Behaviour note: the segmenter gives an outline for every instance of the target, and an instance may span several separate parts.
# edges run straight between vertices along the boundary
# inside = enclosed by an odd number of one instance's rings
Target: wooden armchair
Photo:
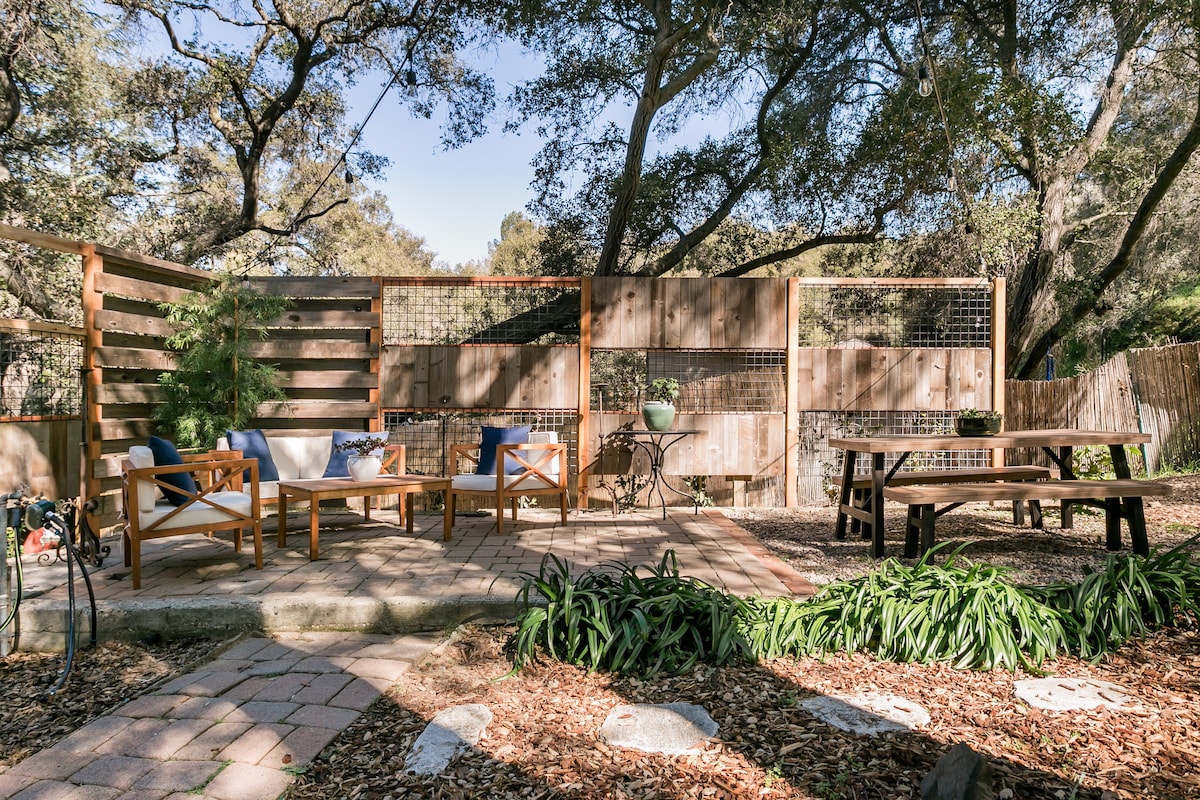
[[[182,456],[183,464],[155,466],[153,455],[148,447],[136,446],[130,448],[128,457],[122,462],[122,485],[125,565],[132,568],[133,589],[140,589],[141,569],[140,547],[142,541],[186,534],[233,530],[234,549],[240,553],[244,528],[252,529],[256,568],[261,570],[263,565],[260,503],[257,459],[241,458],[240,450]],[[169,483],[162,477],[190,472],[197,488],[193,492]],[[177,505],[163,498],[163,489],[176,494],[182,501]],[[242,491],[244,483],[250,491]]]
[[[451,463],[458,472],[452,479],[447,501],[452,520],[455,513],[458,495],[490,495],[496,501],[498,533],[503,533],[505,503],[510,503],[513,522],[517,521],[519,496],[558,495],[562,524],[567,522],[568,501],[567,446],[557,442],[557,434],[553,431],[530,433],[528,443],[516,444],[501,444],[496,447],[496,474],[478,473],[481,446],[477,444],[453,445],[451,449]]]

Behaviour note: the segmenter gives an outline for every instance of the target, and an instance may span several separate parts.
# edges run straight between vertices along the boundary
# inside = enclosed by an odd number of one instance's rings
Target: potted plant
[[[357,481],[367,481],[378,477],[382,469],[382,457],[376,453],[382,452],[383,446],[380,439],[371,437],[351,439],[335,444],[336,451],[350,453],[347,457],[347,468],[352,478]]]
[[[669,430],[674,421],[675,413],[674,402],[679,395],[680,387],[677,379],[659,377],[650,382],[647,391],[647,400],[643,403],[642,412],[643,418],[647,428],[654,431],[664,431]]]
[[[1002,425],[1003,418],[1000,413],[993,411],[985,411],[972,408],[967,408],[959,411],[955,424],[956,433],[961,436],[990,436],[999,433]]]

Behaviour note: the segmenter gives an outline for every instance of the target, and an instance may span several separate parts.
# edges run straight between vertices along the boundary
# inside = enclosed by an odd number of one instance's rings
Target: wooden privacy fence
[[[1138,430],[1151,435],[1152,440],[1143,450],[1147,468],[1151,472],[1194,464],[1200,457],[1200,342],[1162,347],[1134,349],[1118,355],[1096,369],[1075,377],[1050,381],[1007,381],[1006,389],[1009,427],[1030,428],[1075,427],[1102,430]]]
[[[943,425],[959,407],[993,408],[1003,366],[993,345],[1002,339],[1003,284],[968,280],[684,279],[601,278],[589,279],[384,279],[384,344],[381,359],[381,403],[385,426],[410,447],[410,462],[438,472],[451,468],[437,457],[447,441],[470,441],[479,434],[473,425],[530,423],[557,430],[570,444],[582,492],[620,476],[646,470],[639,456],[609,438],[601,451],[601,438],[621,428],[640,427],[639,390],[653,377],[675,377],[681,384],[676,427],[701,431],[669,451],[666,474],[704,478],[710,496],[739,485],[756,503],[781,504],[823,498],[828,464],[837,454],[803,445],[816,422],[836,432],[869,416],[872,428],[908,430]]]
[[[292,307],[272,323],[253,355],[278,367],[288,400],[284,407],[262,406],[255,425],[293,431],[385,429],[410,448],[408,464],[418,472],[446,474],[448,445],[479,440],[478,424],[527,423],[558,431],[569,445],[581,496],[608,477],[645,470],[631,450],[614,447],[598,459],[600,436],[621,427],[640,427],[639,390],[652,377],[676,377],[682,384],[677,425],[702,431],[672,451],[665,473],[709,480],[707,493],[726,503],[736,485],[749,503],[778,504],[825,498],[824,483],[838,457],[822,446],[826,436],[856,432],[944,430],[959,407],[1002,408],[1004,280],[612,278],[251,278],[255,286],[291,299]],[[211,273],[136,254],[0,226],[0,237],[81,257],[87,388],[85,494],[105,498],[106,523],[114,522],[119,457],[153,431],[152,413],[161,396],[157,376],[175,367],[164,341],[171,331],[161,306],[213,280]]]

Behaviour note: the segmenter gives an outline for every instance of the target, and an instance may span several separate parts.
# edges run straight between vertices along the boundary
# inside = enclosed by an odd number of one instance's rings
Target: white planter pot
[[[382,469],[382,459],[377,456],[365,456],[351,455],[347,457],[348,470],[352,479],[358,481],[367,481],[378,477]]]

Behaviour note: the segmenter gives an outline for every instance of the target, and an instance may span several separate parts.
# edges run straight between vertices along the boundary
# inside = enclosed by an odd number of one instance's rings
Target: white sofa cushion
[[[139,512],[148,512],[153,511],[160,494],[155,484],[149,481],[140,480],[137,487]],[[128,457],[131,465],[134,469],[153,467],[155,464],[152,450],[146,445],[134,445],[129,448]],[[168,508],[173,507],[168,504]]]
[[[280,480],[288,480],[318,478],[322,477],[332,451],[332,434],[309,436],[267,436],[267,443],[280,476]]]
[[[266,441],[281,481],[322,477],[332,451],[332,434],[286,436],[267,436]],[[277,483],[273,481],[260,481],[260,492],[263,499],[278,497]],[[224,450],[230,449],[226,438],[222,437],[217,441],[217,449]]]

